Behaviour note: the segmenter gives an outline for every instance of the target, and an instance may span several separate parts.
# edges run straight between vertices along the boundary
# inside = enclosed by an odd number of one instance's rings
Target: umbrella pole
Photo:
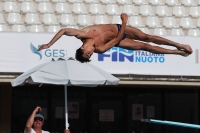
[[[69,126],[68,119],[68,112],[67,99],[67,86],[66,84],[64,88],[65,92],[65,124],[67,130]]]

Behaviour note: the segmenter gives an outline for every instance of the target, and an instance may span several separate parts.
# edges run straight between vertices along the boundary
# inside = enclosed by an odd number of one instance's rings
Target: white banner
[[[56,59],[61,58],[67,58],[67,56],[72,57],[70,56],[74,57],[75,50],[80,46],[81,42],[81,41],[73,37],[66,37],[64,36],[59,40],[51,48],[40,51],[37,51],[38,47],[43,44],[49,42],[55,34],[49,33],[18,33],[10,33],[4,32],[6,33],[0,33],[1,42],[0,43],[0,72],[24,72],[35,66],[52,60],[52,58]]]
[[[193,54],[187,57],[183,57],[179,55],[174,55],[154,54],[147,52],[143,51],[139,51],[127,50],[115,47],[109,50],[103,54],[94,54],[91,58],[91,64],[92,64],[112,74],[133,74],[156,75],[171,75],[200,76],[200,57],[199,53],[200,49],[200,37],[165,36],[170,40],[185,44],[189,44],[193,50]],[[39,52],[37,51],[38,47],[44,43],[48,43],[52,38],[56,34],[52,33],[16,33],[6,32],[4,33],[0,33],[1,42],[0,43],[0,72],[24,72],[33,67],[45,62],[49,61],[53,58],[55,59],[62,58],[66,59],[70,57],[75,57],[75,52],[82,44],[82,42],[74,37],[62,36],[51,48],[43,50]],[[169,46],[162,45],[160,46],[169,49],[177,49]]]

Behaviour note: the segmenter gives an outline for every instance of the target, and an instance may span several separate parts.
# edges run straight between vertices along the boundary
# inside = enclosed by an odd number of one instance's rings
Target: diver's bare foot
[[[181,50],[177,50],[177,54],[182,56],[186,57],[190,54],[189,53]]]
[[[176,49],[183,51],[184,51],[189,54],[192,54],[193,50],[192,49],[189,45],[181,44],[182,45],[178,48]]]

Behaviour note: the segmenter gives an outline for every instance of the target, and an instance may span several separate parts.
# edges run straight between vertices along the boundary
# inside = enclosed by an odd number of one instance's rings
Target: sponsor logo
[[[39,56],[39,60],[42,60],[43,58],[47,59],[50,58],[48,59],[57,58],[66,58],[66,50],[62,49],[45,49],[41,51],[38,51],[38,48],[42,45],[38,45],[36,48],[31,42],[30,44],[30,48],[32,52],[33,54],[34,52],[34,54]]]
[[[39,56],[40,60],[42,59],[42,51],[38,51],[37,49],[42,45],[38,45],[38,48],[36,48],[31,42],[30,47],[30,48],[32,52],[33,53]]]
[[[156,54],[145,51],[141,51],[127,50],[122,48],[114,47],[102,54],[98,54],[98,61],[102,61],[109,59],[113,62],[125,62],[130,61],[128,62],[143,63],[163,63],[165,62],[165,58],[164,54]]]

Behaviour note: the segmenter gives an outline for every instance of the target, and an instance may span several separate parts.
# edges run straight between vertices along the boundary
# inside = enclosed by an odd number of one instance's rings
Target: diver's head
[[[75,56],[76,60],[77,60],[83,63],[85,62],[89,62],[92,60],[89,60],[90,56],[91,56],[90,53],[88,55],[85,51],[85,54],[84,51],[80,46],[80,48],[76,50],[76,55]]]

